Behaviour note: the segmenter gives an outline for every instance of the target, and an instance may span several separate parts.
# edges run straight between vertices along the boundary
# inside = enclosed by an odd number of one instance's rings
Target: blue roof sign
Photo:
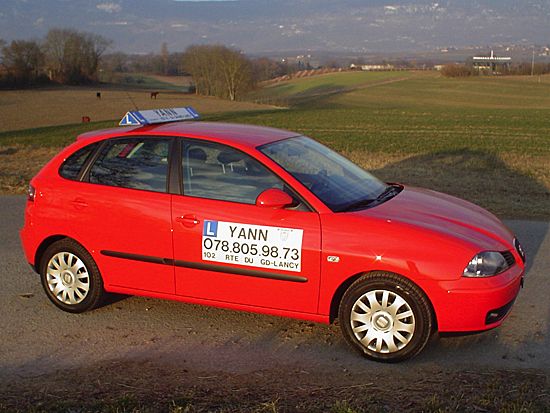
[[[187,120],[194,120],[199,119],[200,115],[191,107],[186,107],[182,108],[169,108],[148,110],[136,111],[128,111],[119,123],[119,126],[140,126],[158,123],[173,122]]]

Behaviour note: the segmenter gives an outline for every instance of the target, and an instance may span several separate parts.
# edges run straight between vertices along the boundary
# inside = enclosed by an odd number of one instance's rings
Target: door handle
[[[183,216],[177,216],[176,221],[181,223],[182,224],[186,227],[193,227],[198,224],[200,223],[200,222],[194,214],[187,214]]]
[[[88,203],[84,200],[81,198],[77,198],[72,201],[73,206],[77,209],[82,209],[86,207],[88,207]]]

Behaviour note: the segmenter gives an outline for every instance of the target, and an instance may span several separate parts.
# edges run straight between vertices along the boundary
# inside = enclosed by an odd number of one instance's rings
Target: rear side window
[[[89,176],[89,181],[93,183],[126,188],[137,189],[159,192],[165,192],[167,184],[168,162],[168,155],[170,144],[170,139],[152,138],[133,138],[131,139],[118,139],[107,143],[92,166]]]
[[[98,147],[98,143],[94,143],[78,150],[68,158],[65,161],[60,168],[59,173],[62,177],[72,180],[78,180],[80,172],[82,168],[86,162],[94,152],[97,147]]]

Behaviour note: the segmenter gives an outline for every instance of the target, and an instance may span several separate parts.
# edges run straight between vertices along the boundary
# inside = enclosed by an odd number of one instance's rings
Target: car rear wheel
[[[377,272],[367,274],[361,277],[352,284],[345,293],[342,299],[339,310],[339,320],[343,334],[349,344],[368,358],[378,361],[389,362],[396,362],[415,356],[425,347],[429,340],[433,329],[434,319],[429,302],[423,292],[414,284],[408,280],[395,274]]]
[[[78,313],[90,310],[98,306],[101,302],[105,295],[101,276],[96,264],[88,252],[79,244],[69,239],[64,239],[54,243],[47,248],[42,257],[40,265],[41,282],[48,298],[58,307],[66,312]]]

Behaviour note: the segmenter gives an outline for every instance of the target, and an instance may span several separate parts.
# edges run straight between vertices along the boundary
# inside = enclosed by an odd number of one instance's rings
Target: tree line
[[[146,55],[131,55],[119,52],[105,55],[102,60],[103,77],[106,81],[113,82],[122,75],[136,73],[145,73],[161,75],[187,75],[193,77],[193,89],[196,94],[221,97],[232,100],[236,100],[245,93],[255,87],[259,82],[293,73],[300,69],[299,65],[286,63],[266,58],[250,58],[241,51],[221,45],[191,45],[184,52],[170,53],[167,48],[166,44],[162,44],[160,54],[151,53]]]
[[[165,42],[161,47],[160,54],[138,55],[131,55],[120,52],[105,54],[113,42],[99,35],[72,30],[56,28],[49,31],[42,40],[14,40],[8,44],[0,39],[0,87],[17,88],[31,87],[47,83],[54,83],[74,85],[97,83],[101,81],[115,82],[118,75],[128,73],[144,73],[166,75],[190,75],[193,79],[195,93],[208,96],[214,96],[235,100],[256,86],[258,82],[296,72],[299,67],[265,58],[250,59],[240,51],[221,45],[192,45],[182,53],[170,53]]]
[[[79,84],[95,82],[98,80],[98,71],[101,57],[112,42],[97,34],[86,33],[71,29],[57,29],[50,29],[42,40],[14,40],[9,44],[0,40],[1,63],[0,70],[0,85],[11,87],[27,87],[39,84],[51,82],[66,84]]]
[[[121,52],[117,52],[106,54],[102,57],[102,67],[105,78],[109,81],[113,79],[113,74],[128,73],[145,73],[174,76],[181,75],[189,75],[185,61],[187,51],[200,49],[207,54],[211,54],[209,49],[214,49],[221,50],[220,45],[202,47],[202,46],[193,45],[183,52],[169,52],[167,46],[163,42],[160,53],[136,54],[129,54]],[[266,58],[252,58],[248,57],[252,66],[252,73],[255,81],[262,81],[289,74],[305,69],[299,63],[291,64]],[[240,51],[236,52],[245,57]]]

